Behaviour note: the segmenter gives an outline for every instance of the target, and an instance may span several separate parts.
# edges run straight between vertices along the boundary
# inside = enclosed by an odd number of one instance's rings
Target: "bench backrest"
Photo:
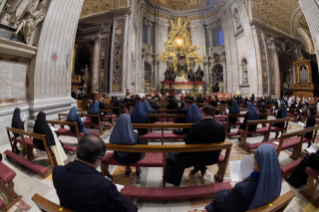
[[[187,116],[184,114],[185,115],[181,114],[148,114],[148,116],[147,114],[148,118],[158,118],[162,119],[177,118],[184,118]]]
[[[67,212],[75,212],[56,204],[45,198],[41,196],[36,193],[36,194],[33,195],[32,199],[38,207],[42,212],[56,212],[60,211]]]
[[[79,113],[77,114],[81,117],[87,117],[94,118],[94,117],[98,119],[98,121],[100,132],[101,134],[103,131],[103,127],[101,123],[101,119],[100,114],[89,114]],[[62,121],[62,117],[66,117],[69,115],[66,113],[59,113],[58,116],[60,121]]]
[[[48,124],[50,124],[54,127],[56,125],[60,125],[61,128],[64,128],[65,124],[66,125],[70,127],[74,127],[75,129],[76,134],[79,142],[80,140],[80,134],[77,122],[70,122],[55,120],[46,120]]]
[[[100,109],[100,112],[106,113],[110,113],[111,121],[112,121],[112,125],[114,125],[113,110],[109,109]],[[88,114],[89,114],[89,111],[91,111],[86,109],[84,110],[83,108],[82,110],[78,110],[78,112],[83,113],[84,112]],[[119,117],[121,114],[122,113],[119,113]]]
[[[250,212],[281,212],[285,210],[285,209],[291,201],[296,195],[296,193],[292,190],[290,190],[290,191],[279,197],[272,202],[270,203],[255,209],[247,211]]]

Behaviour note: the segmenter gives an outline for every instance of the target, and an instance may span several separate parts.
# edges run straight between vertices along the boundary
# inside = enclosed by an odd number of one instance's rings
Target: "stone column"
[[[277,51],[274,44],[273,45],[273,50],[274,62],[275,78],[275,93],[277,98],[280,98],[281,89],[280,84],[280,72],[279,59]]]
[[[91,93],[96,93],[96,92],[98,89],[99,68],[100,56],[101,44],[101,40],[99,36],[93,39],[94,43],[93,49],[93,53],[91,67]]]

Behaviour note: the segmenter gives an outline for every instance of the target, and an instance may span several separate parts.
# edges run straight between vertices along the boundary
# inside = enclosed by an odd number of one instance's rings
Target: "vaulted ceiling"
[[[150,0],[153,4],[162,6],[172,10],[181,11],[189,10],[206,7],[207,5],[207,0]]]

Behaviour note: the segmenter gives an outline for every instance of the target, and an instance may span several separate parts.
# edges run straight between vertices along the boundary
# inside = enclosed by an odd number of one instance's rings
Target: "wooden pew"
[[[258,134],[262,134],[265,136],[264,137],[263,141],[267,141],[269,140],[269,136],[271,132],[286,132],[287,130],[288,125],[289,121],[289,117],[284,119],[264,120],[259,120],[247,121],[246,127],[245,130],[240,130],[238,131],[240,135],[241,139],[241,141],[239,145],[241,147],[250,153],[251,147],[246,145],[246,140],[248,135]],[[257,125],[260,124],[268,124],[268,126],[260,128],[257,128],[256,131],[248,131],[250,125]],[[282,128],[274,127],[271,125],[274,123],[283,123],[281,122],[285,122],[285,127],[281,129]]]
[[[160,121],[163,125],[163,120],[168,119],[173,119],[173,120],[177,118],[185,118],[186,116],[187,115],[171,114],[149,114],[147,115],[149,119],[155,119],[153,118],[160,119]],[[155,123],[153,124],[160,124],[157,122]],[[174,121],[173,121],[169,123],[174,123]]]
[[[45,212],[61,212],[59,211],[66,212],[75,212],[56,204],[45,198],[36,193],[36,194],[33,195],[32,199],[40,210],[40,211]]]
[[[314,195],[319,184],[319,170],[317,170],[311,167],[307,167],[306,170],[305,170],[308,175],[309,176],[307,180],[308,182],[306,188],[305,188],[299,192],[308,200],[317,208],[319,207],[319,196],[314,197]],[[314,182],[315,180],[315,184]]]
[[[222,159],[218,165],[219,168],[217,174],[214,175],[216,181],[223,182],[223,180],[226,170],[231,150],[232,144],[231,142],[225,142],[217,144],[212,144],[170,145],[126,145],[106,144],[108,150],[119,152],[146,152],[146,154],[151,153],[161,153],[163,162],[163,176],[165,175],[166,167],[166,157],[167,153],[184,152],[196,152],[213,151],[226,149],[225,155]],[[122,194],[132,199],[162,200],[175,199],[184,199],[197,198],[207,196],[211,196],[216,195],[219,190],[224,189],[221,187],[226,187],[225,189],[230,189],[232,188],[228,182],[226,183],[213,184],[202,186],[169,188],[165,188],[165,183],[163,180],[163,188],[153,188],[131,187],[126,187],[120,191]],[[110,176],[108,169],[109,162],[108,164],[103,158],[101,165],[102,173],[106,176]],[[138,166],[140,167],[144,164],[153,163],[149,161],[142,161],[142,160],[136,164],[132,164],[132,166]]]
[[[160,132],[151,132],[145,135],[140,136],[141,139],[144,140],[158,140],[160,139],[163,146],[165,138],[166,139],[169,140],[174,140],[174,141],[178,140],[182,140],[186,138],[187,135],[176,135],[171,132],[168,132],[164,133],[164,129],[181,129],[185,128],[187,129],[191,128],[192,124],[192,123],[187,124],[187,123],[180,124],[174,123],[170,124],[132,124],[133,129],[159,129],[162,131]]]
[[[22,198],[22,196],[17,194],[14,189],[14,184],[13,179],[16,175],[16,173],[0,161],[0,171],[1,169],[0,176],[0,188],[7,198],[7,204],[5,204],[0,198],[0,211],[5,212],[6,212]]]
[[[154,110],[157,114],[166,113],[171,113],[176,114],[177,112],[177,110],[175,109],[157,109],[159,110]]]
[[[40,174],[45,178],[50,174],[52,173],[52,171],[53,167],[58,164],[57,163],[54,155],[50,148],[48,147],[46,139],[46,135],[42,134],[38,134],[18,129],[9,127],[7,127],[7,132],[12,150],[13,151],[7,150],[5,152],[7,158],[13,159],[13,160],[27,168]],[[33,143],[33,139],[37,139],[42,140],[49,160],[51,165],[51,169],[50,170],[47,168],[32,162],[35,158],[32,152],[33,148],[39,149]],[[27,159],[18,155],[18,150],[16,146],[16,143],[21,143],[26,151],[27,155]],[[20,134],[21,139],[16,139],[13,137],[11,137],[9,132]]]
[[[240,118],[244,118],[246,114],[230,114],[228,115],[227,116],[227,120],[222,122],[225,126],[225,134],[227,138],[232,138],[230,137],[238,135],[238,132],[228,132],[228,128],[231,127],[236,127],[241,125],[243,123],[237,120],[236,124],[234,124],[229,122],[230,118],[232,118],[236,117],[236,119]]]
[[[85,127],[98,127],[100,131],[100,134],[104,132],[103,127],[105,123],[105,121],[101,121],[101,119],[100,114],[85,114],[81,113],[83,114],[77,114],[81,117],[93,118],[94,117],[98,118],[98,123],[96,124],[92,123],[90,119],[87,119],[83,121]],[[63,117],[67,117],[69,115],[66,113],[60,113],[58,114],[60,122],[61,121],[65,121],[61,118]]]
[[[113,114],[113,111],[108,109],[101,109],[100,112],[103,113],[110,113],[110,115],[106,115],[102,117],[105,119],[106,121],[106,119],[110,119],[111,121],[111,123],[114,127],[115,120],[120,116],[116,114]],[[87,110],[81,109],[83,110],[78,110],[78,112],[82,113],[89,114],[89,111],[91,110]]]

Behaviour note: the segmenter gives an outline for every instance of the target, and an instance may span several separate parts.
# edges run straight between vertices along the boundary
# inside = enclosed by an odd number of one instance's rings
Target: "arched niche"
[[[152,69],[152,65],[150,63],[146,62],[144,62],[144,91],[146,92],[150,92],[153,86],[153,82]]]
[[[218,84],[219,88],[219,92],[223,92],[224,88],[224,81],[223,66],[221,64],[217,64],[212,68],[210,79],[211,84],[210,88],[211,87],[217,84]]]
[[[248,85],[249,83],[248,67],[247,63],[248,65],[248,63],[246,58],[242,58],[240,66],[241,74],[241,84],[244,85]]]
[[[286,95],[292,95],[293,74],[293,70],[292,65],[290,62],[290,60],[283,55],[279,55],[279,60],[280,76],[280,80],[281,96]]]

